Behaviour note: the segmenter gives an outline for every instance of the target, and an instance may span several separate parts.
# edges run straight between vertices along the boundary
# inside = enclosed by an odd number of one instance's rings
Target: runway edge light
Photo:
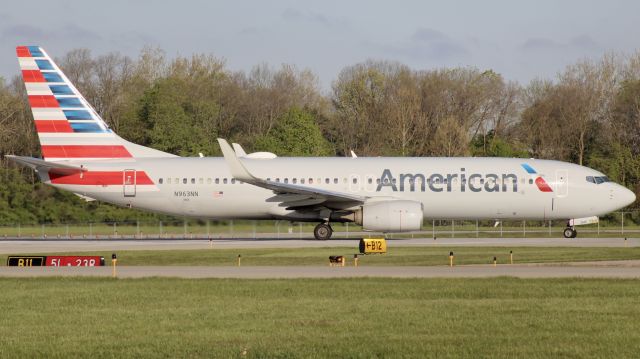
[[[112,256],[112,277],[115,278],[117,274],[116,271],[117,257],[116,253],[113,253]]]

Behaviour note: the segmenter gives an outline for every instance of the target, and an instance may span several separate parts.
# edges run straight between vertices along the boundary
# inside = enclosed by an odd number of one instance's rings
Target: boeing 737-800
[[[332,236],[331,222],[354,222],[367,231],[399,232],[420,230],[424,219],[547,220],[567,220],[566,237],[576,237],[575,225],[597,221],[597,217],[633,203],[636,195],[626,188],[610,181],[604,174],[589,168],[559,161],[512,158],[447,158],[357,157],[285,158],[263,152],[246,154],[240,145],[218,139],[224,157],[184,158],[128,142],[114,133],[43,49],[37,46],[19,46],[17,52],[41,147],[42,158],[6,156],[12,160],[35,169],[44,183],[76,194],[88,200],[100,200],[118,205],[175,215],[214,219],[271,219],[318,222],[313,235],[319,239],[328,239]]]

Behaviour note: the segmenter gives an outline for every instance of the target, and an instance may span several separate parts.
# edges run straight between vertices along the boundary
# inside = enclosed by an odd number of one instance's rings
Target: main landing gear
[[[327,240],[331,238],[333,231],[331,227],[328,223],[319,223],[314,229],[314,237],[318,240]]]
[[[577,234],[577,232],[574,227],[572,227],[568,226],[568,227],[564,229],[563,234],[565,238],[576,238]]]

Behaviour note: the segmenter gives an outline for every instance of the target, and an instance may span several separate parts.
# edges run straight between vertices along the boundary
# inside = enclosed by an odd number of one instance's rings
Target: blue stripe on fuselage
[[[528,172],[526,173],[532,174],[536,174],[536,171],[529,165],[525,163],[521,164],[521,166]]]

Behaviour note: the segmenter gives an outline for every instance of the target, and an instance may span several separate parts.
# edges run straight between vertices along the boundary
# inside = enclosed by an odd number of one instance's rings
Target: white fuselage
[[[403,158],[399,157],[357,158],[279,158],[270,159],[242,159],[245,166],[257,177],[279,182],[324,189],[336,192],[365,196],[371,201],[387,199],[404,199],[422,202],[426,219],[568,219],[602,215],[630,204],[635,198],[632,192],[613,182],[593,183],[586,180],[587,176],[605,176],[599,172],[582,166],[558,161],[508,158]],[[94,171],[124,172],[124,184],[83,183],[83,177],[73,184],[51,183],[45,174],[43,180],[57,187],[95,199],[119,205],[176,215],[215,219],[283,219],[316,221],[318,217],[300,211],[288,210],[277,201],[270,201],[275,195],[273,191],[233,180],[224,158],[177,158],[139,159],[123,162],[93,162],[84,165]],[[548,184],[548,191],[542,191],[538,181]],[[527,164],[535,173],[526,170],[522,164]],[[142,181],[143,173],[149,178]]]

